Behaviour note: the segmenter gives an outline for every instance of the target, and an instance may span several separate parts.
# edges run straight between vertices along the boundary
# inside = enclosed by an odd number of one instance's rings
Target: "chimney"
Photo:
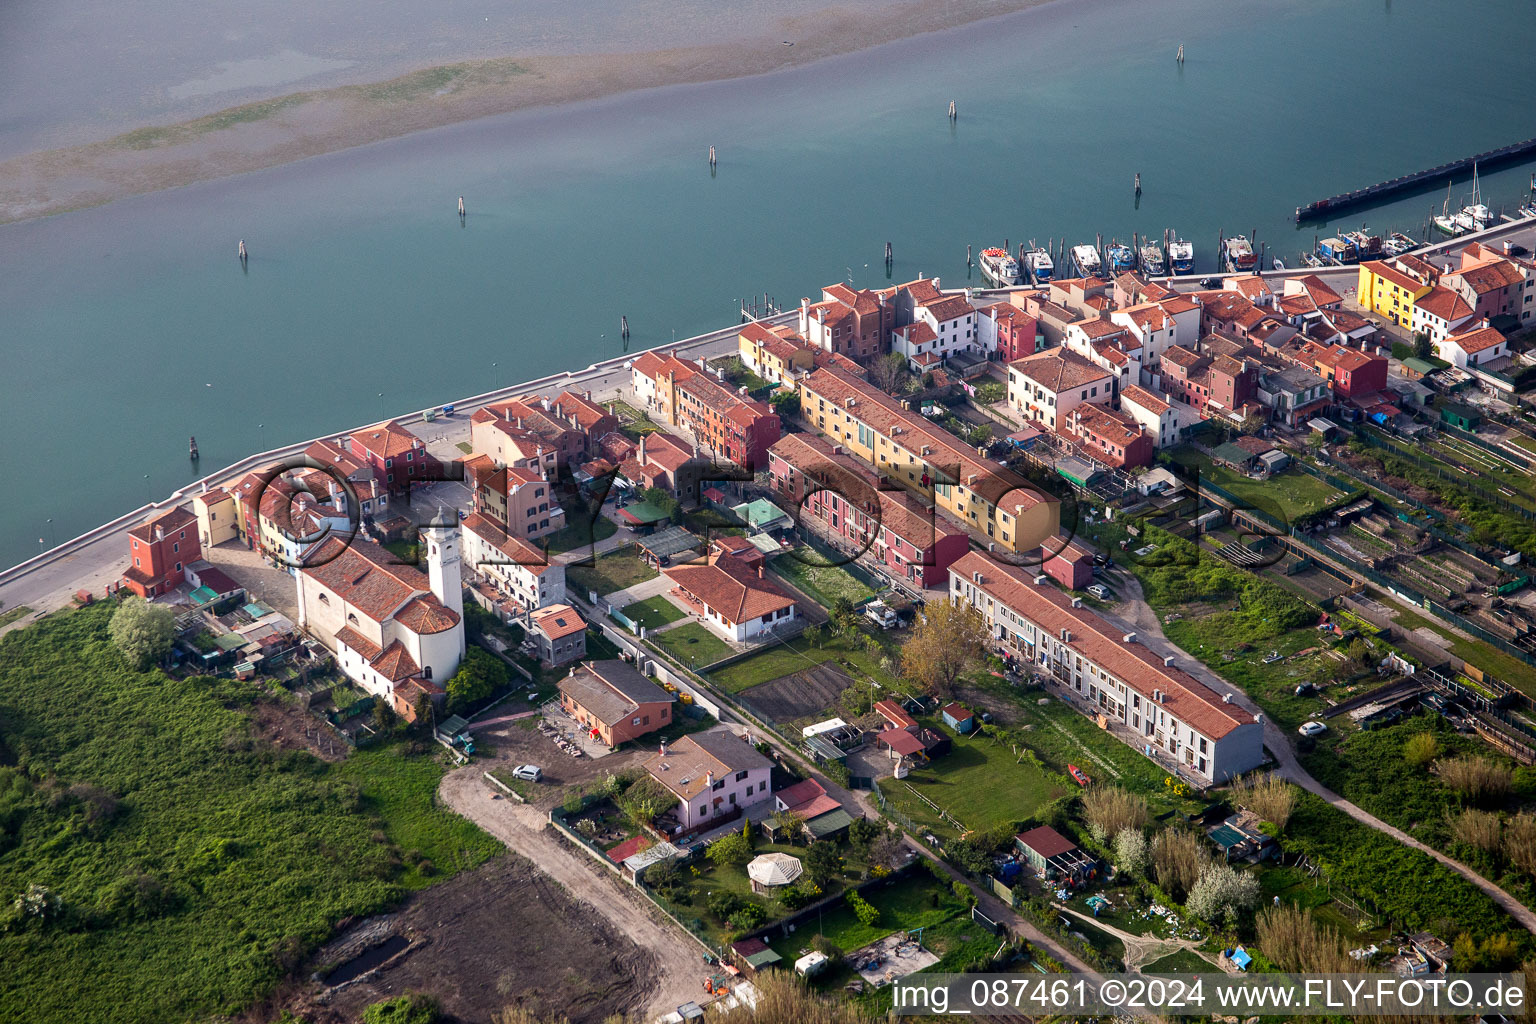
[[[706,771],[705,782],[706,787],[712,787],[714,780],[712,771]]]
[[[1060,638],[1062,642],[1070,642],[1071,638],[1070,630],[1066,628],[1062,628],[1060,631]]]
[[[979,584],[984,582],[983,575],[980,571],[974,571],[972,575],[973,579],[973,582]]]
[[[1082,599],[1074,596],[1071,600],[1071,607],[1075,609],[1082,607]]]
[[[1170,655],[1163,657],[1163,663],[1164,667],[1171,667],[1174,661],[1174,657]]]
[[[667,753],[665,742],[664,741],[659,744],[659,748],[658,753],[660,757],[665,757]]]
[[[1229,691],[1228,693],[1223,694],[1222,699],[1222,704],[1232,704],[1232,695]]]
[[[583,391],[583,398],[587,401],[591,401],[592,392],[589,390]]]
[[[642,433],[638,440],[638,461],[643,469],[646,462],[645,450],[646,446],[646,435]]]
[[[1045,574],[1041,573],[1035,575],[1033,582],[1037,585],[1044,585],[1048,578]]]
[[[1160,689],[1154,688],[1152,692],[1152,701],[1155,703],[1162,703],[1163,699],[1163,691]]]
[[[757,575],[760,580],[764,578],[764,566],[760,564],[757,568]]]
[[[164,540],[164,531],[162,526],[157,525],[155,529],[155,538],[157,542]]]
[[[1129,632],[1123,636],[1123,642],[1128,644],[1136,641],[1137,635],[1135,632]]]

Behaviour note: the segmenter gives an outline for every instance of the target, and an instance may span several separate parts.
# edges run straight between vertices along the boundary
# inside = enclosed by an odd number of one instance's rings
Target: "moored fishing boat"
[[[1176,239],[1168,244],[1168,260],[1172,273],[1176,275],[1190,274],[1193,270],[1194,250],[1192,243],[1182,239]]]
[[[1130,246],[1117,242],[1111,242],[1105,253],[1109,271],[1114,274],[1134,270],[1136,263],[1136,256],[1134,251]]]
[[[1035,247],[1024,254],[1024,266],[1031,281],[1039,286],[1048,283],[1053,279],[1054,271],[1054,262],[1049,252],[1045,248]]]
[[[1223,246],[1222,260],[1225,269],[1232,272],[1251,272],[1257,267],[1257,257],[1253,251],[1252,246],[1246,236],[1237,235],[1224,239]]]
[[[1017,260],[1004,248],[987,248],[980,255],[980,267],[984,277],[1000,287],[1008,287],[1019,283],[1019,266]]]
[[[1102,265],[1098,251],[1093,245],[1084,244],[1075,246],[1070,250],[1076,274],[1081,277],[1085,277],[1097,275]]]
[[[1160,246],[1155,243],[1147,243],[1142,245],[1139,254],[1140,267],[1142,274],[1149,277],[1163,276],[1167,273],[1164,255]]]

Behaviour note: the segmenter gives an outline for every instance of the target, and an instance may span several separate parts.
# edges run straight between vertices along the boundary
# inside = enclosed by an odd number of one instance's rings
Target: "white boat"
[[[1466,206],[1453,218],[1456,226],[1463,233],[1482,230],[1493,222],[1493,213],[1481,200],[1476,163],[1474,166],[1472,203]]]
[[[1052,280],[1054,272],[1054,263],[1050,254],[1045,248],[1036,247],[1030,250],[1024,254],[1024,265],[1029,278],[1036,284],[1046,284]]]
[[[1300,258],[1305,266],[1315,269],[1324,267],[1328,265],[1321,257],[1314,253],[1303,253]]]
[[[1164,255],[1160,246],[1154,243],[1147,243],[1142,246],[1139,252],[1139,261],[1142,274],[1148,277],[1162,276],[1166,274],[1166,265]]]
[[[1077,275],[1081,277],[1095,276],[1101,268],[1101,261],[1098,251],[1093,245],[1084,244],[1075,246],[1070,250]]]
[[[1191,273],[1193,269],[1194,252],[1192,243],[1182,239],[1178,239],[1169,243],[1168,248],[1168,260],[1173,274],[1178,275]]]
[[[1536,218],[1536,202],[1520,207],[1518,211],[1518,215],[1523,218]]]
[[[1222,257],[1225,268],[1230,271],[1239,272],[1251,272],[1257,267],[1257,258],[1247,237],[1238,235],[1224,239]]]
[[[1004,248],[987,248],[980,255],[980,267],[984,277],[1000,287],[1008,287],[1019,283],[1019,266],[1017,260]]]
[[[1277,257],[1272,260],[1273,269],[1276,271],[1283,271],[1287,269],[1284,263],[1280,258]]]
[[[1442,207],[1442,214],[1432,218],[1432,223],[1436,230],[1453,237],[1465,232],[1456,224],[1456,218],[1449,214],[1449,206],[1452,184],[1448,182],[1447,194]]]
[[[1136,255],[1130,246],[1117,242],[1112,241],[1105,253],[1109,270],[1113,274],[1117,274],[1134,269],[1136,264]]]

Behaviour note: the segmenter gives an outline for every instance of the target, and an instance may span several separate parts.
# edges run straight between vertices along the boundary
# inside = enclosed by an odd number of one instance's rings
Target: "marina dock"
[[[1464,172],[1470,172],[1475,163],[1487,166],[1518,159],[1536,153],[1536,136],[1499,148],[1379,183],[1360,189],[1313,202],[1296,208],[1295,219],[1298,223],[1304,220],[1330,216],[1347,208],[1432,183],[1437,184],[1449,176]]]

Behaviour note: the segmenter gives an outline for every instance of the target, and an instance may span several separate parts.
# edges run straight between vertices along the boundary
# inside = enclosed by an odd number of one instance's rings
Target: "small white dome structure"
[[[794,882],[802,873],[803,867],[799,859],[788,854],[776,852],[761,855],[753,859],[747,866],[747,872],[754,892],[765,893]]]

